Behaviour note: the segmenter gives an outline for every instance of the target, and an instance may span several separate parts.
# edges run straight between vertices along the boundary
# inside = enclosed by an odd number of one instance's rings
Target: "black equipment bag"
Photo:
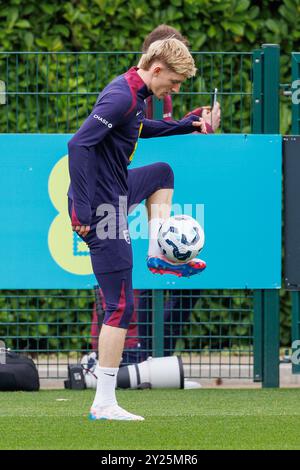
[[[38,391],[40,386],[38,372],[36,366],[32,360],[26,357],[10,351],[6,351],[2,356],[5,354],[5,361],[0,361],[0,391]]]

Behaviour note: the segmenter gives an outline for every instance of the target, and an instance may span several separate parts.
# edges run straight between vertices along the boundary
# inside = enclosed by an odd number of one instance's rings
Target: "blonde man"
[[[127,208],[146,200],[149,222],[149,238],[148,267],[153,272],[189,276],[199,273],[205,268],[205,263],[199,259],[180,266],[170,263],[162,257],[157,242],[158,231],[163,221],[169,217],[174,185],[174,179],[171,167],[163,162],[131,170],[126,169],[132,159],[138,137],[149,138],[191,133],[198,129],[205,132],[205,123],[200,117],[192,115],[180,121],[155,121],[144,118],[145,99],[152,94],[161,99],[171,93],[178,92],[183,81],[195,75],[196,71],[193,58],[184,44],[175,38],[153,42],[142,58],[138,67],[134,67],[108,84],[100,94],[92,112],[68,144],[69,150],[69,169],[71,182],[68,194],[69,212],[73,229],[89,245],[93,270],[105,298],[105,316],[99,339],[99,365],[96,372],[98,378],[95,398],[90,411],[90,418],[94,420],[108,419],[113,420],[143,420],[143,418],[126,411],[117,404],[115,393],[116,379],[123,350],[126,333],[134,308],[132,284],[132,252],[127,223]]]

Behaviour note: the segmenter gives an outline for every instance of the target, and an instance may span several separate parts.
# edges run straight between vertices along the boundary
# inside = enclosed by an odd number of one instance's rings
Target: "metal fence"
[[[152,309],[153,291],[135,291],[136,317],[132,323],[127,337],[123,363],[139,362],[154,354],[159,356],[177,354],[182,356],[186,377],[219,378],[253,378],[253,296],[251,292],[231,291],[206,292],[195,290],[164,291],[163,338],[162,346],[155,345],[153,339]],[[98,319],[96,313],[94,291],[85,291],[54,291],[35,292],[17,291],[0,295],[0,338],[6,341],[6,346],[16,351],[28,354],[36,361],[41,377],[56,378],[66,377],[68,363],[78,363],[83,355],[96,349],[98,336]]]
[[[132,352],[142,358],[148,355],[181,354],[185,365],[186,376],[205,378],[250,378],[276,384],[276,373],[267,375],[262,372],[266,363],[276,368],[273,357],[268,356],[268,346],[272,341],[273,329],[268,329],[270,318],[267,313],[264,324],[264,312],[268,313],[268,293],[259,292],[239,291],[155,291],[135,292],[137,321],[133,324],[135,347],[126,347],[124,361],[130,361]],[[80,53],[1,53],[0,54],[0,133],[56,133],[75,132],[91,110],[99,91],[115,76],[122,73],[138,61],[139,53],[132,52]],[[69,362],[78,362],[83,354],[95,348],[97,321],[95,314],[95,297],[93,291],[2,291],[0,298],[0,338],[5,340],[7,346],[31,355],[39,366],[40,377],[61,378],[66,376]],[[196,106],[210,104],[214,87],[218,88],[222,114],[221,132],[248,133],[253,129],[257,132],[268,132],[268,117],[261,102],[264,92],[264,76],[257,61],[259,56],[257,51],[253,53],[194,53],[198,73],[197,78],[187,81],[180,92],[173,98],[174,118],[179,118]],[[262,324],[267,334],[262,338]],[[264,350],[263,341],[268,345]]]
[[[0,53],[0,87],[1,97],[0,132],[53,133],[62,133],[75,132],[90,112],[98,94],[108,82],[138,62],[139,52],[108,52],[94,53],[90,52],[76,53],[67,52],[43,53]],[[183,86],[181,92],[174,96],[174,117],[178,119],[188,111],[200,105],[210,105],[214,87],[218,88],[218,98],[222,107],[223,116],[221,132],[251,132],[251,109],[252,87],[251,77],[252,53],[231,53],[193,53],[198,71],[197,77],[187,81]]]

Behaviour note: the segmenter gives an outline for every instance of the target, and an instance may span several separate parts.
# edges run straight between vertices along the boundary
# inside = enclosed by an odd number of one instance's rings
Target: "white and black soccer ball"
[[[192,217],[185,215],[176,215],[166,220],[159,229],[158,238],[158,243],[162,252],[169,261],[177,263],[185,263],[196,257],[203,248],[205,239],[203,230],[199,223]]]

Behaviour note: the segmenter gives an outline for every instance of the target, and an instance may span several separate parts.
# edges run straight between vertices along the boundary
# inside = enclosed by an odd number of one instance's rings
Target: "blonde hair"
[[[197,70],[195,66],[194,60],[185,44],[179,40],[173,37],[162,40],[157,40],[150,45],[147,51],[142,56],[139,62],[138,67],[145,70],[149,70],[153,62],[158,61],[162,62],[167,68],[176,73],[182,75],[186,78],[189,78],[195,75]]]

